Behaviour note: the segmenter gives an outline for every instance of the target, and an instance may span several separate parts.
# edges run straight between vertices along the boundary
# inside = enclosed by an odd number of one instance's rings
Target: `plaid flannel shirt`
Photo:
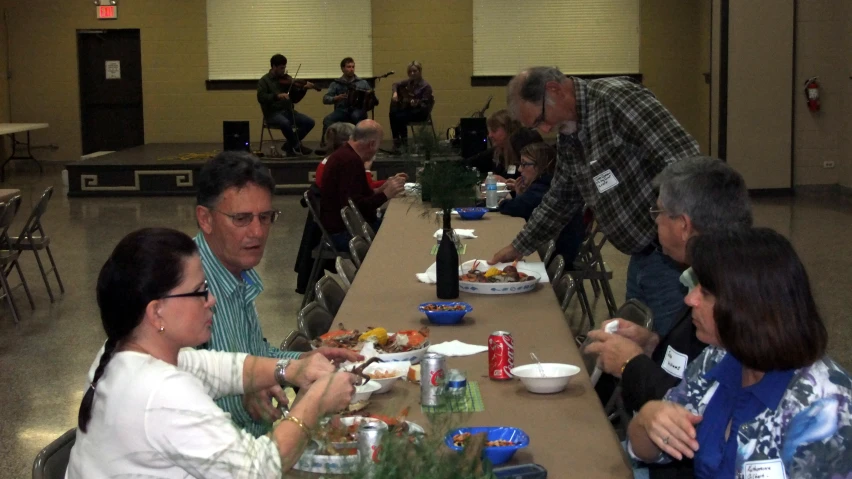
[[[602,231],[617,249],[626,254],[639,253],[657,237],[656,227],[647,210],[656,202],[651,180],[670,163],[699,154],[699,146],[649,90],[625,77],[618,77],[587,81],[572,77],[575,88],[577,118],[577,131],[568,135],[560,133],[557,146],[558,154],[555,176],[550,189],[524,228],[511,244],[524,255],[530,254],[539,245],[553,238],[585,204],[593,208]],[[601,194],[597,187],[594,178],[609,170],[619,183]]]

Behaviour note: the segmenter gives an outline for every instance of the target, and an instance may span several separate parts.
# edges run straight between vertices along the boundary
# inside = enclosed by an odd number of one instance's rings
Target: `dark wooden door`
[[[87,154],[98,151],[115,151],[144,144],[144,133],[140,33],[139,29],[116,29],[112,30],[78,30],[77,37],[81,116],[82,153]]]

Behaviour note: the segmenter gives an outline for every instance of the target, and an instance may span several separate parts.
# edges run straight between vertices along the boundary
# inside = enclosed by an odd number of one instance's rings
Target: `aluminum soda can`
[[[433,352],[427,352],[423,357],[421,361],[421,404],[425,406],[438,406],[439,397],[443,392],[446,385],[445,381],[446,359],[444,355]]]
[[[450,369],[447,375],[447,382],[446,380],[448,394],[457,396],[461,396],[465,394],[467,385],[466,376],[463,372],[457,369]]]
[[[488,341],[489,378],[496,380],[508,380],[514,378],[510,372],[514,365],[514,343],[510,332],[504,331],[497,331],[490,334]]]
[[[378,462],[381,441],[385,433],[388,429],[387,425],[378,421],[365,421],[360,424],[357,435],[357,449],[361,461],[366,464],[368,468],[373,464]]]

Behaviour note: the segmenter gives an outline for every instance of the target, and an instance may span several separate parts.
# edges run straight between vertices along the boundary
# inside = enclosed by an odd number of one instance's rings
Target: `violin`
[[[279,78],[279,85],[284,89],[285,89],[290,96],[290,101],[295,104],[301,101],[305,96],[308,90],[307,86],[308,80],[297,80],[285,72],[285,76]],[[320,87],[316,85],[312,85],[311,89],[317,91],[321,91]]]

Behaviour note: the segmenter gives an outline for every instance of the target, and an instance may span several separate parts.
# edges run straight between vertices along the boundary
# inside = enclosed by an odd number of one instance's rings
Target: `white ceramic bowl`
[[[580,368],[574,365],[554,363],[542,363],[541,365],[545,373],[545,377],[542,377],[538,364],[530,364],[516,367],[511,370],[511,374],[520,379],[528,391],[539,394],[546,394],[557,393],[565,389],[571,378],[579,372]]]
[[[370,382],[375,382],[382,387],[373,394],[383,394],[389,392],[397,381],[399,379],[406,376],[410,367],[411,363],[407,361],[402,361],[400,362],[378,363],[373,363],[364,369],[364,373],[370,374],[369,373],[377,371],[392,371],[395,375],[394,377],[383,379],[371,379]]]
[[[365,401],[370,398],[370,396],[381,388],[381,385],[376,382],[372,380],[365,384],[355,387],[355,391],[349,404],[353,404]]]

